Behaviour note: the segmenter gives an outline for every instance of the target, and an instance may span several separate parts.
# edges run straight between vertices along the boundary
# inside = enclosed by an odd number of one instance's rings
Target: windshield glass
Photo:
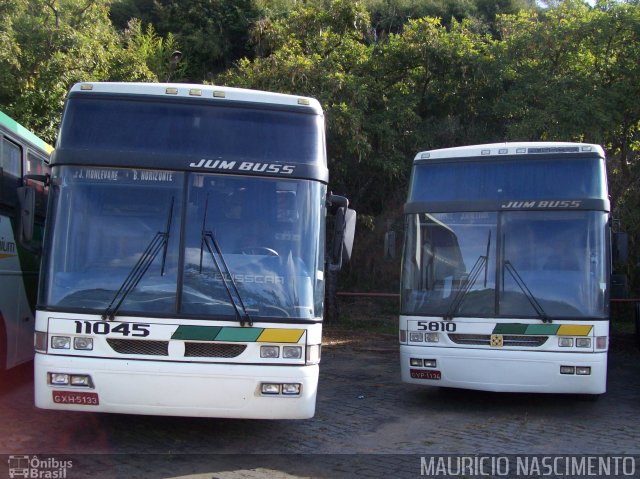
[[[41,303],[48,307],[104,313],[131,272],[149,262],[149,266],[135,287],[125,295],[117,314],[142,314],[237,318],[236,308],[242,310],[242,303],[253,320],[262,317],[317,319],[322,317],[324,283],[324,229],[326,186],[314,181],[270,179],[225,175],[186,174],[168,171],[71,167],[54,168],[50,222],[48,227]],[[215,239],[227,268],[216,265],[204,237]],[[161,245],[151,258],[145,251],[154,241]],[[224,283],[232,290],[231,281],[237,286],[237,294],[229,295]]]
[[[318,318],[322,316],[323,294],[324,232],[323,228],[325,187],[317,182],[250,178],[244,177],[192,174],[189,180],[182,301],[182,312],[199,315],[236,315],[232,297],[226,290],[235,287],[250,317]],[[203,234],[208,234],[215,246],[210,250],[203,240]],[[216,243],[220,249],[221,257],[215,250]]]
[[[48,257],[44,287],[44,302],[49,305],[72,309],[77,308],[104,311],[109,305],[127,277],[159,233],[165,232],[170,221],[167,249],[159,252],[136,287],[123,301],[120,311],[160,313],[176,310],[176,287],[181,220],[179,214],[182,208],[183,175],[178,172],[74,167],[54,168],[51,191],[53,214],[50,218],[48,235],[51,249]]]
[[[492,313],[495,308],[496,213],[475,213],[418,214],[407,216],[407,236],[403,266],[403,278],[402,310],[412,314],[453,315],[476,315],[484,316]],[[477,273],[472,277],[472,271]]]
[[[605,246],[606,213],[583,211],[524,211],[499,213],[491,212],[471,213],[407,214],[405,251],[403,261],[402,309],[404,314],[445,316],[480,317],[566,318],[607,317],[606,291],[607,259]]]

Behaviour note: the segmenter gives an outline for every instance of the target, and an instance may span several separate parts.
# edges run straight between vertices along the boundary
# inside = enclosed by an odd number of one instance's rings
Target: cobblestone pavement
[[[3,376],[0,392],[0,455],[0,478],[9,477],[9,455],[73,461],[64,478],[216,478],[221,479],[248,478],[421,477],[421,457],[430,455],[519,454],[595,454],[640,455],[640,354],[627,338],[614,343],[610,354],[608,392],[596,402],[566,395],[506,394],[426,388],[401,383],[399,377],[399,355],[395,337],[389,335],[371,344],[325,346],[323,352],[317,409],[314,419],[298,421],[274,421],[178,418],[45,411],[33,407],[32,364],[24,365]]]

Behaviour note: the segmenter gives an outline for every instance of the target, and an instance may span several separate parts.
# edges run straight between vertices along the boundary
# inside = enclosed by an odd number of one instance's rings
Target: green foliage
[[[248,45],[248,36],[249,28],[260,16],[254,0],[118,0],[112,7],[112,19],[117,27],[123,29],[131,19],[135,18],[141,21],[143,25],[151,25],[160,36],[168,39],[171,34],[182,47],[183,76],[173,78],[197,82],[210,78],[242,57],[251,54]]]
[[[155,77],[146,65],[146,58],[133,48],[126,48],[108,18],[108,2],[104,0],[60,0],[56,1],[36,0],[19,0],[4,8],[4,21],[0,26],[0,41],[2,45],[0,57],[0,104],[3,110],[50,142],[54,141],[65,95],[72,84],[78,81],[99,80],[154,80]]]

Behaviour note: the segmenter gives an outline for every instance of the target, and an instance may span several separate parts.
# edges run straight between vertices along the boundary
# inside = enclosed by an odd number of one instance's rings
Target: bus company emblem
[[[512,201],[501,205],[501,209],[541,209],[546,208],[550,209],[559,208],[580,208],[582,204],[582,201],[576,200],[548,201]]]
[[[188,165],[192,168],[201,169],[206,169],[220,171],[237,171],[290,175],[292,174],[297,166],[293,165],[253,162],[245,161],[241,162],[237,161],[213,160],[202,159],[198,162],[193,162]]]
[[[494,348],[499,348],[503,347],[504,342],[503,337],[503,335],[497,334],[492,334],[490,340],[490,346]]]

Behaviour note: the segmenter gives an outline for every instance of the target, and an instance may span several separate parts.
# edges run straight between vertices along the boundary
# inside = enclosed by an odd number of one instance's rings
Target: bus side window
[[[21,161],[22,151],[20,146],[5,138],[2,141],[2,147],[0,157],[0,203],[13,207],[17,204],[17,196],[16,189],[20,186],[21,170]]]

